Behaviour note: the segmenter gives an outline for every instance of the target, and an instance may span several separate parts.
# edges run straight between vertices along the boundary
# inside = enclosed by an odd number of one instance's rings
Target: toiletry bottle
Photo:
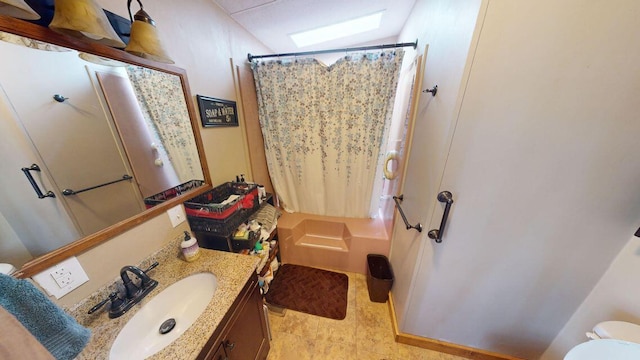
[[[186,261],[191,262],[197,259],[200,255],[200,249],[196,239],[191,237],[187,231],[184,231],[184,241],[181,242],[181,247],[182,253]]]

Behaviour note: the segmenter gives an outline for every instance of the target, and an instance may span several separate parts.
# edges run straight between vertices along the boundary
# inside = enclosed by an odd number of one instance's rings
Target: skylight
[[[350,36],[379,28],[382,16],[385,10],[369,15],[330,25],[290,35],[297,47],[303,47]]]

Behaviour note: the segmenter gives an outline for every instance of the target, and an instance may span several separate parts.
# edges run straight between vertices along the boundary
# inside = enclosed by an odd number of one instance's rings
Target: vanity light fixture
[[[132,22],[130,39],[125,51],[137,56],[165,63],[174,64],[173,60],[168,55],[164,49],[160,40],[158,32],[155,26],[155,21],[144,10],[143,5],[140,0],[136,0],[140,6],[140,10],[132,17],[131,12],[131,4],[132,0],[128,0],[128,7],[130,18]]]
[[[25,1],[21,0],[0,0],[0,15],[5,15],[17,18],[29,20],[37,20],[41,18],[39,14],[32,9]]]
[[[57,32],[73,36],[77,38],[87,38],[111,47],[123,48],[127,45],[121,40],[112,27],[103,9],[96,4],[94,0],[55,0],[54,5],[54,15],[49,27],[53,30]]]

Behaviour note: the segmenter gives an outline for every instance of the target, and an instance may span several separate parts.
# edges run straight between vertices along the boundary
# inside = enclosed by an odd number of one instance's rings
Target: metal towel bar
[[[393,196],[396,206],[399,211],[402,218],[405,224],[407,230],[414,229],[418,231],[418,232],[422,232],[422,227],[421,223],[417,223],[416,225],[410,225],[402,209],[400,204],[403,200],[403,195],[399,195],[401,196]]]
[[[102,187],[123,181],[133,179],[133,177],[129,175],[125,174],[126,175],[123,175],[121,179],[116,180],[98,185],[90,187],[76,191],[69,189],[64,189],[62,192],[63,195],[68,196],[78,194],[87,191]]]
[[[453,203],[453,197],[451,192],[447,191],[442,191],[437,195],[437,200],[442,203],[445,203],[445,207],[443,215],[439,229],[433,229],[428,232],[429,238],[433,239],[437,243],[442,243],[442,236],[444,232],[451,206]]]
[[[45,194],[43,194],[43,193],[35,181],[35,180],[31,174],[30,171],[36,171],[40,172],[41,171],[40,167],[36,164],[32,164],[29,168],[25,167],[21,168],[21,169],[25,175],[32,186],[37,195],[39,199],[44,199],[42,198],[50,197],[55,198],[55,194],[51,191],[49,191]]]

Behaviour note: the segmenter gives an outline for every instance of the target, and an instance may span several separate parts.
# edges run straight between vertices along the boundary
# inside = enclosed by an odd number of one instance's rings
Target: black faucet
[[[156,281],[151,279],[144,271],[135,266],[128,265],[123,267],[120,272],[120,276],[122,280],[126,290],[126,299],[135,299],[139,297],[146,288],[157,285]],[[129,277],[128,272],[130,272],[137,276],[140,280],[140,284],[136,285]],[[155,285],[152,284],[155,282]]]
[[[122,268],[120,274],[124,287],[123,291],[114,292],[110,294],[108,298],[104,300],[89,310],[89,314],[93,313],[103,306],[107,301],[111,302],[109,313],[109,318],[116,318],[124,314],[134,305],[138,303],[158,285],[157,281],[150,278],[146,273],[158,266],[158,262],[154,262],[149,268],[144,271],[137,267],[129,265]],[[138,285],[130,278],[128,273],[133,273],[139,280]]]

